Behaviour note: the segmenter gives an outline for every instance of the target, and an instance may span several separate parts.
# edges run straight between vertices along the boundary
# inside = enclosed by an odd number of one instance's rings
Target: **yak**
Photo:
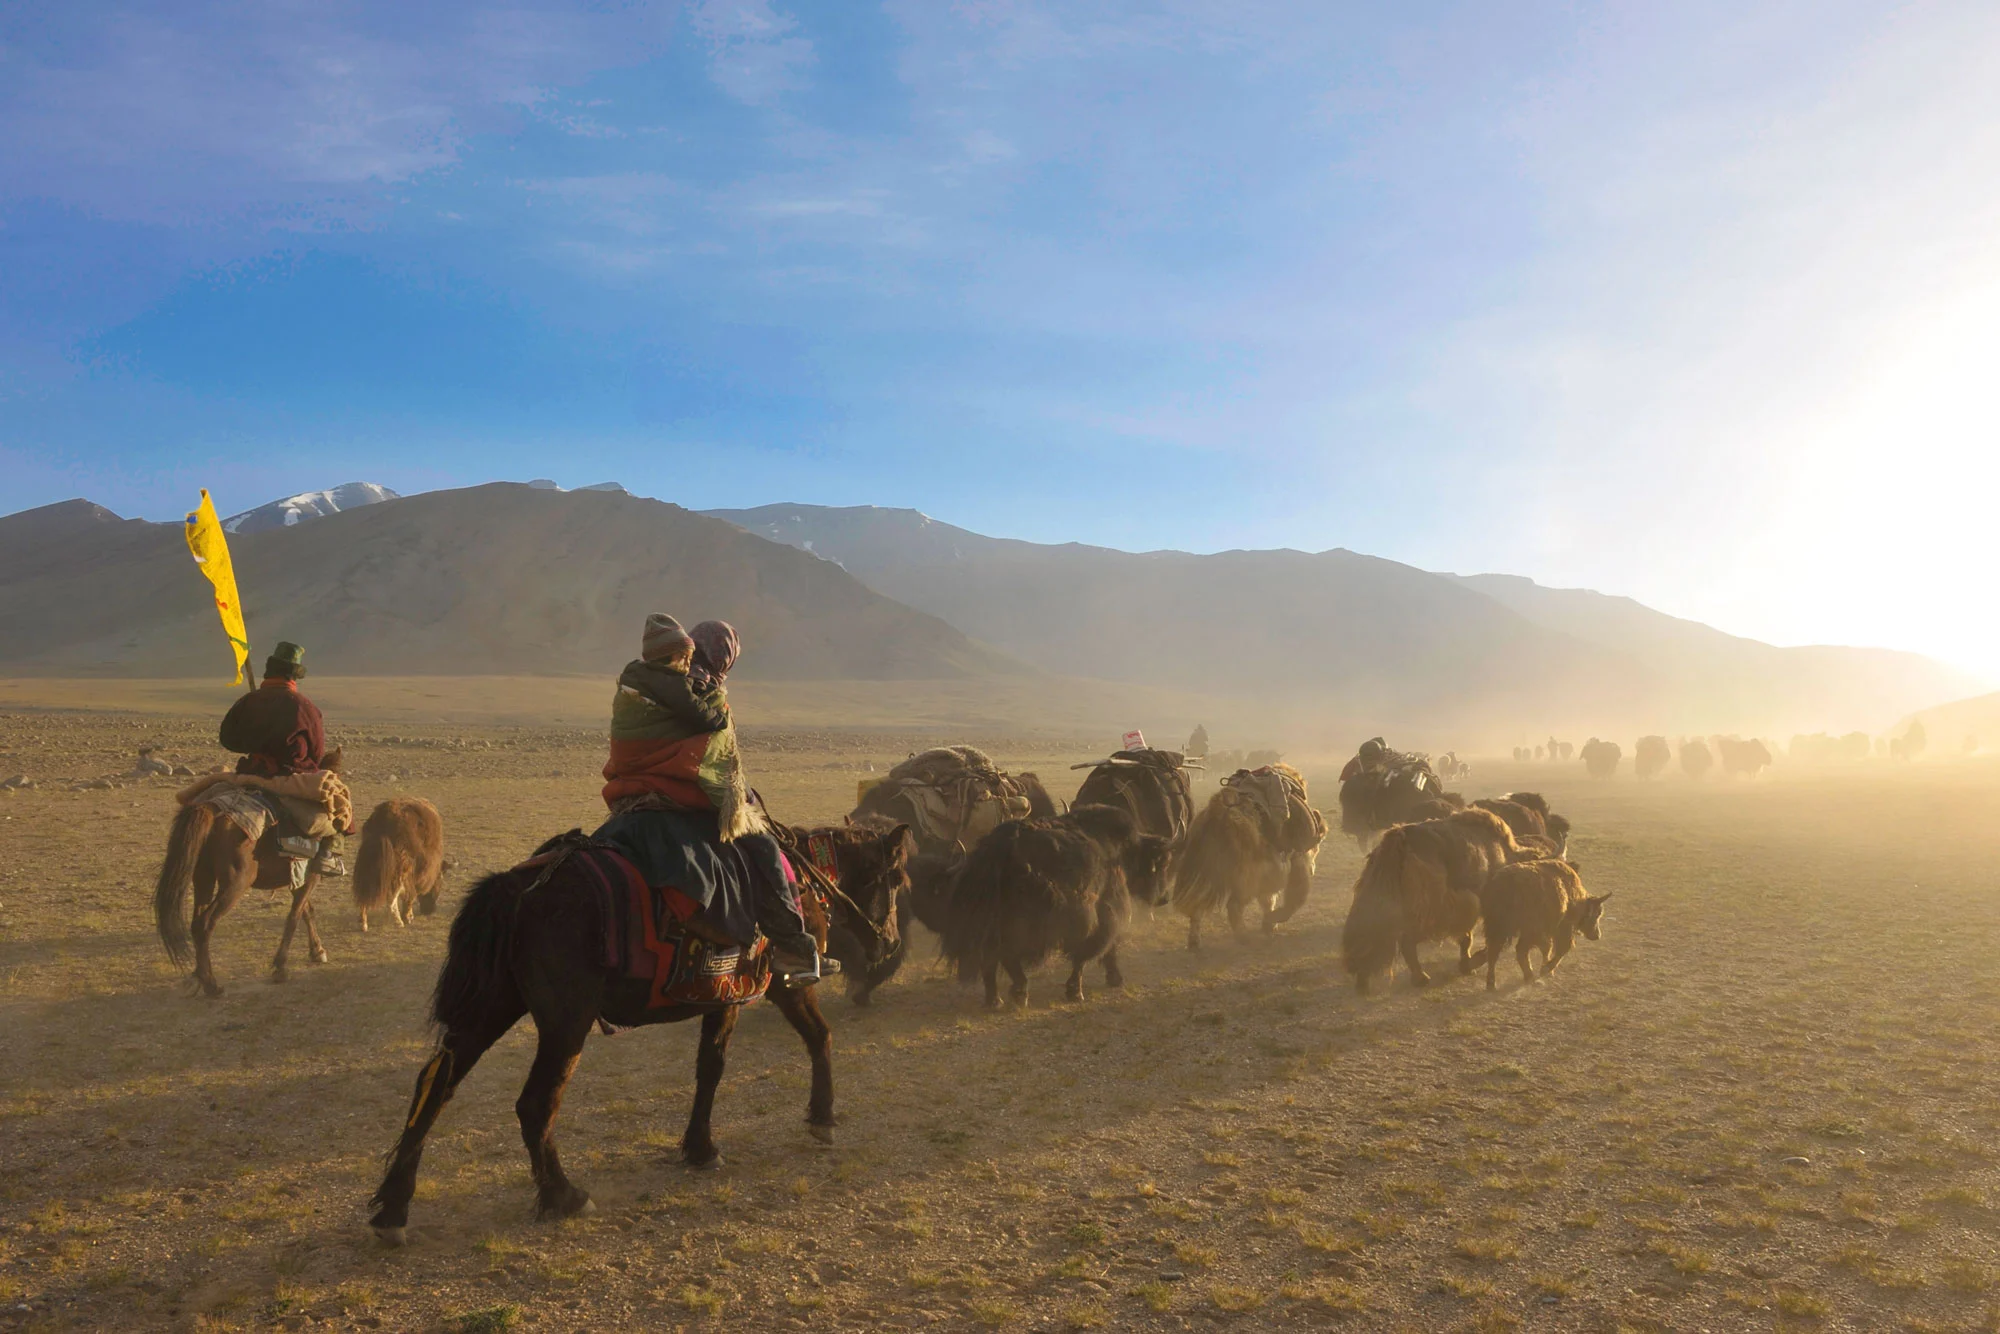
[[[1500,952],[1510,943],[1515,945],[1517,959],[1526,985],[1538,980],[1529,960],[1532,949],[1541,949],[1545,959],[1540,975],[1547,978],[1573,946],[1577,933],[1592,941],[1600,940],[1602,912],[1611,895],[1592,897],[1586,893],[1575,866],[1563,859],[1544,858],[1510,864],[1491,873],[1478,895],[1484,923],[1484,948],[1471,962],[1486,964],[1488,991],[1496,988],[1495,972]]]
[[[1426,986],[1430,979],[1419,963],[1416,947],[1424,941],[1457,938],[1461,948],[1460,972],[1471,972],[1471,933],[1481,917],[1478,892],[1496,869],[1534,854],[1517,841],[1507,823],[1493,811],[1473,808],[1439,819],[1389,829],[1363,867],[1343,931],[1343,965],[1363,995],[1377,972],[1392,971],[1399,951],[1409,967],[1413,986]]]
[[[1059,815],[1005,823],[988,833],[967,855],[943,892],[922,895],[918,907],[936,923],[945,957],[955,964],[961,981],[983,979],[988,1008],[999,1008],[998,971],[1004,967],[1011,980],[1010,999],[1017,1007],[1027,1004],[1027,971],[1059,949],[1072,963],[1065,994],[1072,1002],[1084,999],[1082,971],[1089,960],[1101,959],[1108,987],[1123,987],[1116,947],[1135,897],[1148,905],[1163,902],[1168,841],[1140,831],[1129,810],[1088,804]]]

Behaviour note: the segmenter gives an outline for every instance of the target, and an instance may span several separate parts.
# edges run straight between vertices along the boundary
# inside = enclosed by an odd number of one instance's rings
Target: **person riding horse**
[[[746,785],[724,681],[741,651],[736,632],[725,622],[707,620],[686,631],[672,616],[655,613],[645,621],[641,655],[621,672],[613,702],[610,749],[602,794],[612,815],[594,836],[613,845],[638,867],[650,885],[670,885],[702,903],[707,924],[745,945],[760,931],[772,945],[774,970],[794,985],[809,985],[840,969],[836,960],[822,957],[798,907],[791,873],[755,794]]]
[[[238,699],[223,718],[218,736],[222,747],[240,755],[235,772],[269,779],[319,772],[326,757],[324,720],[320,711],[297,687],[306,673],[303,647],[281,640],[267,660],[261,685]],[[342,854],[346,830],[338,830],[320,839],[314,865],[323,876],[343,876],[347,873]],[[290,822],[298,817],[282,801],[278,802]],[[291,837],[304,837],[296,828]]]

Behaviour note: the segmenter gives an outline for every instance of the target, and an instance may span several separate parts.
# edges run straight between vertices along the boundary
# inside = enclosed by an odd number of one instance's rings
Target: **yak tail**
[[[514,919],[525,881],[521,873],[503,872],[487,876],[468,892],[450,927],[446,957],[433,994],[431,1010],[433,1022],[448,1031],[475,1027],[507,1009],[516,987],[509,968]]]
[[[1343,930],[1343,967],[1363,987],[1372,975],[1392,969],[1404,927],[1401,881],[1408,853],[1406,832],[1399,826],[1388,831],[1364,865]]]
[[[184,912],[191,889],[197,860],[214,824],[215,810],[209,805],[192,804],[183,807],[176,818],[170,834],[167,852],[156,883],[154,902],[157,931],[170,960],[183,972],[192,966],[193,955],[188,923]]]
[[[414,874],[415,868],[394,834],[392,823],[372,815],[363,827],[360,848],[352,871],[352,890],[355,906],[364,914],[380,911],[393,903],[399,888]]]

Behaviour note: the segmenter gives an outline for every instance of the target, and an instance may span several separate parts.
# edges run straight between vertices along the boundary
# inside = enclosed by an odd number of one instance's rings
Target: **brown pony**
[[[437,1049],[418,1076],[406,1123],[374,1198],[371,1225],[384,1243],[402,1245],[425,1137],[455,1090],[487,1049],[527,1014],[534,1019],[539,1043],[516,1109],[537,1189],[539,1218],[566,1218],[590,1210],[590,1197],[564,1175],[551,1131],[557,1110],[594,1023],[633,1026],[701,1019],[696,1095],[680,1149],[689,1168],[719,1168],[722,1158],[711,1136],[711,1114],[741,1003],[686,1004],[650,1008],[650,981],[628,977],[603,963],[605,925],[599,892],[578,852],[593,846],[578,832],[548,841],[529,864],[485,877],[468,892],[451,926],[447,953],[432,999],[432,1021],[443,1031]],[[773,981],[765,993],[805,1042],[813,1066],[807,1120],[811,1136],[830,1144],[834,1118],[830,1031],[811,987],[791,988]],[[806,874],[799,899],[808,924],[824,946],[830,924],[885,945],[900,887],[890,886],[885,919],[864,921],[855,899],[868,890],[842,873],[833,893],[814,892],[814,877]]]
[[[1418,960],[1417,947],[1425,941],[1456,938],[1461,948],[1460,973],[1472,971],[1471,932],[1481,919],[1479,891],[1494,870],[1533,854],[1516,841],[1506,822],[1491,811],[1474,808],[1444,818],[1389,829],[1360,872],[1343,935],[1343,963],[1364,995],[1374,974],[1392,970],[1399,950],[1409,969],[1413,986],[1422,987],[1431,980]]]
[[[217,924],[247,889],[292,889],[290,861],[279,853],[277,828],[274,822],[254,844],[233,820],[220,816],[213,806],[198,803],[184,806],[175,819],[154,893],[156,929],[171,961],[185,972],[192,964],[194,980],[206,997],[220,997],[224,990],[215,977],[210,956],[210,939]],[[320,875],[313,867],[293,893],[293,901],[271,969],[271,982],[287,981],[287,954],[297,927],[302,920],[308,933],[310,963],[323,965],[329,958],[314,925],[310,897]],[[328,773],[340,770],[340,751],[328,753],[323,766]],[[191,888],[195,899],[190,920],[182,916]]]
[[[1241,933],[1245,908],[1255,902],[1261,909],[1263,930],[1267,934],[1302,907],[1309,893],[1318,847],[1325,834],[1324,823],[1307,803],[1304,779],[1288,765],[1269,766],[1296,784],[1301,799],[1293,805],[1283,827],[1273,830],[1262,806],[1250,792],[1226,780],[1193,822],[1174,868],[1173,904],[1189,918],[1188,949],[1199,950],[1201,919],[1218,906],[1226,912],[1232,931]]]
[[[445,866],[442,821],[434,805],[419,797],[398,797],[381,802],[364,823],[352,877],[353,895],[363,933],[369,930],[369,914],[388,908],[400,924],[407,927],[415,914],[433,915]]]

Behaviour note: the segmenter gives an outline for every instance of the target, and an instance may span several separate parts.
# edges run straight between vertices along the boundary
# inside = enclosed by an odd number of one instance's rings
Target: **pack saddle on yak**
[[[929,749],[898,763],[882,781],[863,784],[849,821],[859,824],[873,820],[908,824],[923,854],[948,855],[970,849],[1001,823],[1036,816],[1053,816],[1057,810],[1035,774],[1008,775],[978,748],[962,745]]]

